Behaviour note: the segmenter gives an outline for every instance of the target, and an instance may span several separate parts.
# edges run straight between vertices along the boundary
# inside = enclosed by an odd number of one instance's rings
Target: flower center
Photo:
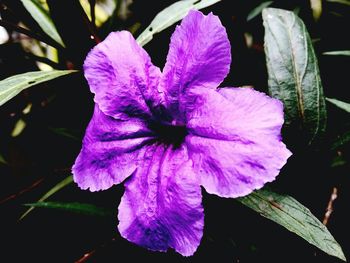
[[[175,149],[176,148],[180,147],[188,133],[185,125],[176,125],[159,121],[155,121],[153,120],[149,122],[149,128],[156,134],[158,141],[159,142],[168,145],[173,145]]]

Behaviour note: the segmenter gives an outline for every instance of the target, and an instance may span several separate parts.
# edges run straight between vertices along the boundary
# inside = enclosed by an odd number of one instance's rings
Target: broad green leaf
[[[247,196],[237,199],[238,201],[257,212],[261,215],[277,223],[306,240],[328,254],[339,258],[346,261],[344,254],[340,246],[324,225],[305,207],[293,198],[289,196],[279,194],[266,190],[260,190],[254,192]]]
[[[95,205],[91,204],[75,202],[64,203],[62,202],[39,202],[35,203],[23,204],[26,206],[34,207],[47,208],[65,210],[71,212],[83,214],[87,215],[100,216],[109,216],[113,215],[113,211],[110,210],[105,208],[95,206]]]
[[[285,120],[284,124],[302,128],[305,133],[307,141],[311,143],[316,137],[324,132],[326,124],[326,112],[325,101],[316,56],[308,33],[303,22],[292,12],[280,9],[271,8],[263,9],[263,18],[265,30],[265,49],[268,74],[268,81],[269,91],[272,97],[280,99],[284,104]]]
[[[330,98],[326,98],[327,101],[333,104],[339,108],[350,113],[350,103],[348,103],[335,99]]]
[[[21,0],[24,6],[45,33],[54,40],[62,46],[64,47],[64,44],[53,23],[48,13],[41,5],[37,0]]]
[[[75,70],[54,70],[50,71],[39,71],[29,72],[21,74],[15,75],[0,81],[0,106],[7,102],[18,94],[25,89],[43,82],[45,82],[64,75],[70,74],[76,72]]]
[[[251,11],[249,13],[247,17],[247,21],[250,21],[251,20],[260,14],[264,8],[266,8],[272,4],[274,2],[272,1],[265,1],[267,2],[263,2],[256,7]]]
[[[184,18],[191,9],[195,9],[199,10],[212,5],[222,0],[183,0],[174,3],[160,12],[156,16],[151,23],[138,37],[136,41],[142,46],[146,44],[152,40],[154,34],[158,33]]]
[[[330,51],[322,53],[324,55],[339,55],[346,56],[350,56],[350,50],[341,50],[337,51]]]
[[[73,182],[73,176],[68,176],[68,177],[64,179],[60,182],[57,184],[52,188],[38,200],[39,204],[41,202],[43,202],[51,196],[66,186]],[[21,220],[31,212],[34,208],[34,206],[32,206],[18,219]]]
[[[335,150],[344,145],[350,142],[350,131],[348,131],[338,137],[333,143],[331,149],[334,150]]]

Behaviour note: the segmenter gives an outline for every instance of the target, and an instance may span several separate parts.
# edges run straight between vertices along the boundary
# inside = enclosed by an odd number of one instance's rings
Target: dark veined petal
[[[187,149],[183,146],[175,150],[170,147],[159,145],[149,146],[145,153],[143,162],[125,184],[126,189],[121,201],[118,214],[119,222],[118,228],[122,236],[130,241],[147,248],[151,250],[160,251],[166,251],[169,247],[173,248],[179,253],[185,256],[193,255],[199,245],[202,236],[204,215],[201,203],[201,191],[198,179],[192,169],[192,161],[188,159]]]
[[[215,89],[224,79],[229,72],[231,60],[231,49],[227,34],[218,17],[211,13],[205,17],[201,12],[192,10],[182,21],[180,26],[177,27],[171,38],[170,47],[163,73],[162,85],[167,91],[167,103],[171,111],[181,119],[181,112],[184,110],[182,106],[186,104],[192,105],[190,95],[193,88],[204,89]]]
[[[157,108],[162,100],[162,94],[158,87],[158,83],[160,78],[161,73],[159,69],[153,65],[149,56],[136,42],[131,34],[126,31],[110,33],[107,38],[92,49],[88,55],[84,63],[84,74],[87,80],[91,90],[95,95],[94,99],[104,113],[117,119],[125,119],[136,116],[146,118],[151,115],[152,108]]]
[[[74,181],[83,189],[89,189],[92,191],[103,190],[121,182],[127,177],[133,173],[138,164],[138,157],[143,151],[142,147],[152,139],[152,133],[148,130],[146,125],[140,120],[136,118],[125,121],[116,120],[111,117],[104,114],[96,104],[94,113],[85,134],[81,151],[76,160],[72,170],[74,177]]]
[[[267,182],[273,181],[291,154],[281,140],[281,127],[283,123],[283,106],[281,102],[266,95],[248,88],[224,88],[217,91],[212,91],[198,96],[197,109],[189,112],[187,117],[188,121],[187,126],[190,134],[186,138],[186,144],[196,172],[201,175],[201,183],[208,192],[224,197],[235,197],[247,195],[254,190],[260,188]]]

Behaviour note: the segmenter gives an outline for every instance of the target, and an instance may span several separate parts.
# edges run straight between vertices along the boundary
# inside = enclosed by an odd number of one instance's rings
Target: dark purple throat
[[[184,142],[185,138],[188,133],[185,125],[175,125],[156,120],[152,120],[148,122],[148,127],[156,134],[157,140],[160,143],[168,145],[172,145],[175,149],[176,148],[180,147],[183,142]]]

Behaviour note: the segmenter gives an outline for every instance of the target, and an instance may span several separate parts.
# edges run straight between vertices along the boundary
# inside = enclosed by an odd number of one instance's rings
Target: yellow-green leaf
[[[146,44],[152,40],[154,34],[158,33],[184,18],[191,9],[195,9],[199,10],[214,4],[222,0],[183,0],[174,3],[160,12],[156,16],[151,23],[138,37],[136,41],[142,46]]]
[[[26,126],[26,122],[22,119],[19,119],[16,123],[13,130],[12,129],[11,135],[12,137],[16,137],[21,134],[23,130],[24,130]]]
[[[21,0],[24,6],[45,33],[59,44],[64,47],[64,44],[53,23],[47,11],[35,0]]]
[[[318,21],[320,19],[322,12],[322,0],[310,0],[310,3],[312,11],[313,16],[315,21]]]
[[[339,3],[340,4],[349,5],[350,7],[350,1],[348,0],[327,0],[327,2]]]
[[[0,164],[4,164],[7,165],[8,164],[6,160],[4,159],[3,155],[0,154]]]
[[[21,74],[15,75],[0,81],[0,106],[7,102],[18,94],[25,89],[38,84],[44,82],[54,79],[58,77],[76,72],[78,72],[74,70],[54,70],[50,71],[39,71],[29,72]]]

